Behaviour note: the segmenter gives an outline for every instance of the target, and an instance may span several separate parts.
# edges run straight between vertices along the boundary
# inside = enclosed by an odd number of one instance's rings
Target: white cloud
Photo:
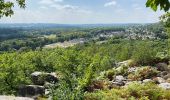
[[[38,3],[48,5],[54,4],[59,2],[63,2],[63,0],[40,0],[40,2]]]
[[[52,4],[54,5],[50,5],[50,7],[55,8],[58,10],[64,10],[62,9],[69,10],[75,10],[79,8],[78,6],[68,5],[69,4],[65,5],[57,4]]]
[[[42,0],[38,3],[44,6],[40,6],[41,9],[42,7],[45,8],[51,8],[49,7],[54,8],[58,10],[64,10],[62,9],[69,10],[75,10],[79,8],[78,6],[75,6],[67,4],[62,4],[64,3],[61,4],[62,1],[63,3],[63,0]]]
[[[116,3],[109,3],[109,2],[105,4],[105,7],[112,6],[114,6],[114,9],[107,9],[107,11],[102,10],[103,7],[97,11],[91,7],[86,6],[74,5],[67,3],[66,3],[62,0],[28,0],[27,7],[25,10],[21,9],[15,9],[15,13],[12,17],[6,18],[1,18],[0,23],[53,23],[72,24],[84,24],[89,23],[93,24],[98,23],[140,23],[152,22],[155,22],[159,20],[158,17],[163,13],[159,12],[154,12],[151,10],[144,7],[139,3],[130,3],[131,5],[127,7],[122,6],[120,1],[114,2],[116,1],[114,0],[111,1]],[[38,3],[38,5],[33,7],[29,4],[31,3],[33,5]],[[135,10],[135,8],[137,9],[140,7],[142,7],[142,10]],[[120,0],[123,1],[127,1],[125,0]],[[141,1],[143,0],[138,0]]]
[[[104,4],[104,7],[113,6],[117,4],[117,2],[115,1],[110,1],[112,2],[108,2]]]
[[[49,8],[45,6],[41,6],[38,8],[43,9],[47,9]]]
[[[47,9],[55,11],[65,12],[70,13],[70,12],[73,13],[91,13],[91,11],[84,9],[78,6],[67,4],[64,3],[63,0],[42,0],[38,3],[42,6],[38,7],[41,9]]]

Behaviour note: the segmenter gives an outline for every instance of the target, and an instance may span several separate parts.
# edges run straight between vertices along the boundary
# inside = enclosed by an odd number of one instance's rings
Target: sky
[[[165,12],[159,11],[155,12],[145,6],[146,0],[26,0],[26,8],[24,9],[20,9],[16,4],[14,8],[15,13],[13,16],[9,17],[4,17],[0,19],[0,23],[47,23],[66,24],[101,24],[122,23],[151,23],[158,22],[159,20],[159,16],[160,16]],[[7,0],[10,1],[16,1],[14,0]]]

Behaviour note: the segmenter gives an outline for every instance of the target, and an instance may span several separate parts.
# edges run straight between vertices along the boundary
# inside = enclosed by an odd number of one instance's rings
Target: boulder
[[[165,79],[166,81],[169,77],[170,79],[170,73],[162,77]]]
[[[153,79],[154,82],[158,84],[167,82],[161,77],[157,77]]]
[[[169,83],[170,83],[170,79],[169,77],[166,81]]]
[[[34,100],[34,99],[26,97],[21,97],[9,96],[2,95],[1,97],[0,95],[0,100]]]
[[[154,82],[153,80],[149,79],[145,79],[142,81],[143,83]]]
[[[158,87],[164,88],[162,89],[170,90],[170,83],[162,83],[158,85],[160,86]]]
[[[58,82],[58,80],[57,76],[54,72],[52,73],[36,72],[35,72],[31,74],[31,78],[32,82],[36,85],[43,85],[46,83],[44,82],[54,83]]]
[[[46,76],[45,81],[50,83],[54,83],[58,82],[58,78],[56,74],[57,73],[51,72],[53,73],[48,73]]]
[[[112,85],[123,86],[125,85],[126,81],[126,80],[123,76],[119,75],[120,76],[116,76],[114,82],[113,80]]]
[[[163,77],[169,73],[167,71],[163,71],[161,72],[156,76],[160,77]]]
[[[115,81],[117,82],[121,82],[127,80],[121,75],[119,75],[115,77]]]
[[[164,71],[160,73],[162,74],[160,75],[164,76],[168,74],[170,72]]]
[[[36,85],[44,85],[45,81],[44,75],[46,74],[42,72],[35,72],[31,74],[31,78],[32,82]]]
[[[20,86],[19,89],[18,95],[24,97],[32,97],[42,95],[46,94],[45,93],[45,88],[43,86],[35,85],[28,85],[24,86]]]
[[[156,68],[160,71],[168,71],[169,69],[168,70],[168,65],[165,63],[158,63],[157,65],[156,63]]]

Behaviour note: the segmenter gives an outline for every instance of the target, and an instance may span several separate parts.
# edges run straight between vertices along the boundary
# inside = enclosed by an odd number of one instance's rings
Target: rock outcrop
[[[33,85],[23,85],[19,87],[18,95],[24,97],[34,97],[32,98],[39,96],[44,96],[47,90],[49,90],[48,87],[48,85],[52,85],[59,81],[58,77],[57,77],[56,73],[52,72],[53,73],[36,72],[35,72],[31,74],[31,78]]]
[[[141,84],[145,85],[145,84],[149,83],[154,84],[164,89],[169,90],[170,90],[170,69],[168,63],[160,62],[159,64],[159,62],[154,66],[137,66],[139,67],[133,66],[128,66],[130,65],[129,62],[131,60],[126,60],[128,61],[122,61],[124,62],[117,63],[117,66],[113,68],[106,71],[101,72],[100,76],[99,76],[96,78],[98,83],[96,86],[91,87],[92,89],[90,90],[101,89],[103,89],[103,87],[110,89],[115,88],[119,88],[128,86],[130,84],[135,82]],[[107,84],[105,84],[103,82],[104,80]],[[102,88],[101,87],[102,85]],[[98,88],[99,87],[101,88]]]
[[[158,85],[161,86],[159,87],[166,89],[166,90],[170,90],[170,83],[162,83]]]
[[[19,89],[19,96],[26,97],[30,97],[37,96],[41,95],[41,96],[45,94],[45,90],[44,86],[34,85],[27,85],[25,86],[20,86]]]
[[[54,83],[58,82],[58,80],[57,76],[54,72],[52,73],[36,72],[35,72],[31,74],[31,78],[32,82],[36,85],[43,85],[46,83],[44,82]]]
[[[4,95],[0,96],[0,100],[34,100],[34,99],[26,97],[21,97],[9,96],[2,96]]]
[[[158,63],[157,65],[156,63],[156,68],[160,71],[168,71],[169,69],[168,70],[168,65],[165,63]]]

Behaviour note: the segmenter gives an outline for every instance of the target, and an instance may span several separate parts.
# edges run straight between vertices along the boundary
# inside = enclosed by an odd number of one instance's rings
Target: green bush
[[[155,68],[148,66],[143,67],[139,68],[136,72],[130,73],[128,76],[129,79],[136,81],[137,80],[141,80],[151,78],[157,75],[158,73],[158,72]]]
[[[85,93],[85,100],[169,100],[170,98],[170,90],[163,90],[163,89],[158,87],[156,84],[152,83],[141,84],[137,83],[133,83],[131,84],[126,87],[118,89],[106,90],[98,91],[91,93]]]
[[[137,64],[146,65],[150,64],[149,65],[151,64],[154,59],[156,55],[156,51],[157,52],[152,46],[154,45],[152,43],[146,42],[140,42],[142,43],[138,42],[140,43],[136,44],[135,49],[133,52],[132,58],[135,62],[136,61]]]

